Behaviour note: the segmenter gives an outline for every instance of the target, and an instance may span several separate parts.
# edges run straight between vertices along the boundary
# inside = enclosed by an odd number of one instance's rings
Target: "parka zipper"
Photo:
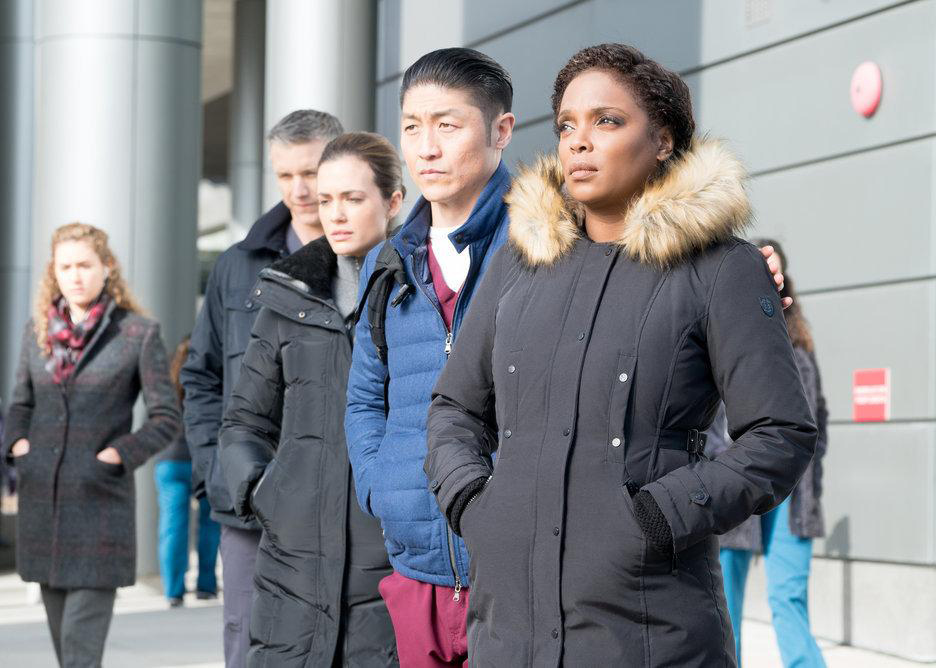
[[[450,567],[454,578],[455,586],[454,590],[453,601],[460,602],[460,595],[463,585],[459,575],[456,560],[454,541],[454,536],[450,526],[446,523],[446,536],[450,562]],[[444,352],[447,361],[451,353],[453,346],[453,332],[446,323],[440,308],[437,308],[423,287],[421,281],[417,280],[418,289],[429,302],[439,317],[446,332]],[[454,324],[454,314],[457,314],[462,295],[461,290],[456,300],[453,316],[453,326]]]

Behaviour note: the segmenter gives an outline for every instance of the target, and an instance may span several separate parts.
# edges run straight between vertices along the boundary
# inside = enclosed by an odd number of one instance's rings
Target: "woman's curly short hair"
[[[558,114],[562,98],[568,86],[579,74],[591,70],[602,70],[619,78],[631,91],[640,107],[646,112],[652,125],[658,129],[666,127],[674,134],[674,152],[671,159],[677,158],[689,149],[695,130],[690,90],[683,79],[676,73],[664,67],[631,46],[614,43],[606,43],[585,48],[574,54],[557,75],[551,100],[554,122]]]

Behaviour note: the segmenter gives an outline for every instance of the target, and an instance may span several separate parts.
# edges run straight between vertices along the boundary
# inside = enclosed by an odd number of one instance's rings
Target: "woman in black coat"
[[[471,555],[469,654],[473,666],[735,666],[734,645],[723,592],[716,535],[776,506],[788,494],[812,457],[817,434],[801,387],[778,296],[759,251],[735,237],[750,218],[741,165],[719,142],[695,139],[689,91],[682,79],[628,46],[609,44],[581,50],[558,74],[553,99],[559,153],[520,175],[509,194],[511,243],[499,252],[475,297],[453,354],[437,385],[429,417],[428,480],[454,529],[463,533]],[[700,433],[711,421],[722,396],[735,446],[713,462],[702,459]]]
[[[143,316],[128,289],[104,232],[89,225],[76,223],[57,228],[52,239],[52,256],[40,284],[33,317],[25,331],[17,377],[3,441],[2,456],[16,467],[18,477],[17,570],[25,581],[39,582],[56,653],[62,666],[100,664],[117,588],[135,583],[135,503],[134,470],[170,443],[181,429],[176,395],[169,378],[166,354],[157,323]],[[131,433],[133,405],[142,392],[149,418],[137,431]]]
[[[394,149],[385,138],[369,133],[349,133],[336,138],[325,147],[318,170],[319,212],[326,235],[262,271],[252,297],[262,304],[225,417],[219,439],[221,464],[237,514],[244,518],[257,517],[263,529],[256,565],[248,660],[249,666],[395,666],[396,648],[391,620],[378,592],[378,581],[391,572],[378,522],[360,511],[353,486],[343,427],[360,265],[367,252],[386,237],[388,225],[401,206],[403,194],[401,165]]]

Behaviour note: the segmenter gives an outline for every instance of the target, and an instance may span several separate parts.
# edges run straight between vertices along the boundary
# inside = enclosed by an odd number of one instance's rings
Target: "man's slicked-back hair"
[[[342,125],[336,117],[328,113],[315,110],[304,109],[291,112],[284,117],[271,128],[267,136],[268,141],[289,144],[301,144],[316,140],[330,141],[344,132]]]
[[[511,111],[513,91],[510,75],[501,65],[487,55],[473,49],[456,47],[436,50],[422,56],[405,71],[400,88],[400,107],[409,88],[420,85],[433,85],[467,92],[483,114],[487,123],[491,124],[498,115]]]

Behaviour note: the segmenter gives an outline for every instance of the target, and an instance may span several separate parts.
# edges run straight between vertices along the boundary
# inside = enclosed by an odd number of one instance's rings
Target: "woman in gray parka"
[[[471,594],[468,625],[469,655],[473,666],[735,666],[734,645],[723,592],[716,537],[756,513],[768,512],[787,496],[812,458],[817,433],[803,392],[777,294],[758,249],[735,237],[750,219],[742,166],[719,142],[695,138],[689,90],[678,76],[625,45],[605,44],[578,52],[558,75],[553,98],[559,153],[520,174],[509,195],[511,244],[500,250],[476,295],[455,350],[436,387],[429,419],[428,481],[454,529],[465,537],[471,556]],[[735,446],[713,461],[701,459],[702,432],[711,421],[722,397]]]

